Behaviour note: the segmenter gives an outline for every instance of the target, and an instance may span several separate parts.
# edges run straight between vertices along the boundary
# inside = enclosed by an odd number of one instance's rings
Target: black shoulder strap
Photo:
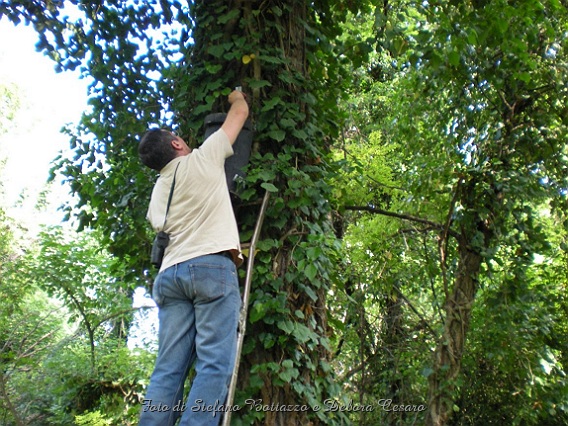
[[[170,206],[173,195],[176,180],[176,176],[177,170],[179,166],[179,161],[174,172],[174,176],[173,177],[171,186],[168,199],[164,221],[163,225],[162,230],[164,230],[166,225],[167,220],[167,216],[169,211]]]

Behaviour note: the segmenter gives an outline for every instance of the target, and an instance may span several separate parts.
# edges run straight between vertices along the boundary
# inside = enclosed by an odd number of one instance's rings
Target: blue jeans
[[[214,408],[224,405],[235,359],[238,321],[241,303],[236,268],[230,258],[220,255],[206,255],[169,267],[158,275],[154,283],[153,297],[159,308],[159,349],[156,363],[144,401],[140,418],[139,426],[172,426],[181,415],[180,425],[218,425],[223,413]],[[183,402],[184,383],[194,361],[196,373],[186,403]]]

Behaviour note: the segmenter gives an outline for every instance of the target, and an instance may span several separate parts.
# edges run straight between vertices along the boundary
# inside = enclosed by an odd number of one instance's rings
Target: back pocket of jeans
[[[194,296],[196,300],[205,301],[210,301],[222,297],[225,293],[227,269],[221,265],[207,264],[203,263],[198,265],[192,265],[190,268],[193,284],[194,292]]]

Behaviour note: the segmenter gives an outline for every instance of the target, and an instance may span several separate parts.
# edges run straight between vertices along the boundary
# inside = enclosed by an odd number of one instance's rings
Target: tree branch
[[[439,338],[437,334],[426,319],[410,301],[403,293],[397,285],[393,285],[393,289],[395,290],[398,295],[407,305],[418,317],[423,325],[431,335],[435,339]]]
[[[0,396],[2,396],[3,404],[12,415],[14,421],[17,426],[24,426],[25,424],[19,414],[17,409],[14,406],[12,402],[8,393],[7,387],[6,385],[7,381],[7,377],[5,376],[3,372],[0,372]]]
[[[386,216],[393,217],[408,221],[415,222],[428,225],[435,229],[440,230],[456,238],[459,238],[459,236],[456,232],[449,229],[443,224],[438,223],[425,219],[420,218],[415,216],[388,211],[369,206],[346,206],[345,209],[355,211],[366,211],[375,214]]]

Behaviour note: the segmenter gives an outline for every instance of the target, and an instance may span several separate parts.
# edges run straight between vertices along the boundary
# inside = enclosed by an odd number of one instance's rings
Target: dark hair
[[[161,129],[151,129],[145,133],[141,139],[138,149],[139,156],[143,164],[152,169],[159,171],[167,165],[172,160],[176,157],[176,152],[170,142],[176,138],[168,131]]]

